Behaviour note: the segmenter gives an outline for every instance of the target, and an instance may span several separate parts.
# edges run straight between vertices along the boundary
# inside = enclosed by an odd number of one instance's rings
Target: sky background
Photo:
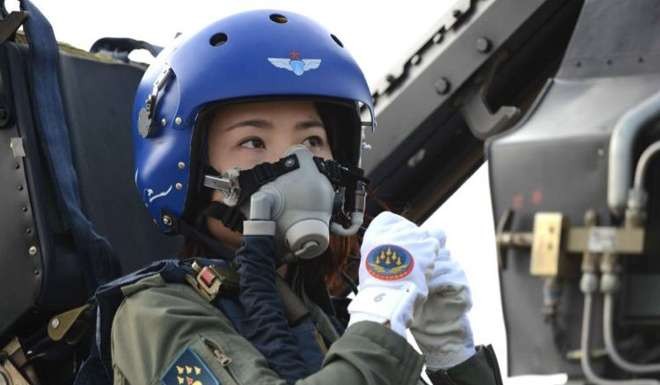
[[[52,24],[57,39],[86,50],[100,37],[129,37],[165,47],[179,33],[191,32],[215,20],[231,14],[252,9],[272,9],[293,11],[315,19],[338,37],[360,65],[372,89],[384,79],[388,72],[406,59],[430,33],[442,15],[451,10],[454,0],[409,0],[404,2],[366,1],[271,0],[267,1],[247,0],[220,1],[200,0],[181,1],[155,0],[77,0],[33,0]],[[447,247],[464,268],[471,284],[474,305],[470,317],[476,343],[494,345],[504,375],[506,371],[506,339],[501,307],[496,261],[494,229],[489,191],[487,166],[483,165],[423,226],[439,226],[447,233]],[[505,380],[507,385],[533,385],[560,384],[565,381],[563,374],[557,376],[514,378]],[[151,58],[144,52],[136,52],[131,59],[148,62]],[[7,9],[12,10],[18,9],[16,1],[6,1]]]

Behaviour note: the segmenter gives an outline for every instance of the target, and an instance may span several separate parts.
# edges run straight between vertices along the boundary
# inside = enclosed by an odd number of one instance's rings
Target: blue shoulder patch
[[[174,362],[161,379],[162,385],[222,385],[220,381],[197,354],[188,348],[174,361]]]

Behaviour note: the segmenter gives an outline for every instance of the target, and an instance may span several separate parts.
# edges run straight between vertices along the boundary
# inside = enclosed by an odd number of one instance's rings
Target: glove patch
[[[385,244],[387,245],[381,245],[371,250],[365,260],[365,267],[369,274],[378,279],[382,280],[391,281],[398,280],[405,277],[410,274],[414,266],[414,260],[411,254],[405,249],[399,246]]]

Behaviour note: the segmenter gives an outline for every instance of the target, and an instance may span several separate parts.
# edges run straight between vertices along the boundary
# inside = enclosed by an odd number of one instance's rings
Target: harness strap
[[[21,9],[28,12],[29,16],[25,24],[25,31],[30,44],[30,66],[32,78],[32,92],[38,131],[42,141],[63,218],[70,228],[78,252],[79,262],[84,274],[88,294],[93,293],[97,286],[117,276],[119,271],[119,264],[107,239],[97,233],[92,223],[82,211],[76,172],[73,166],[73,159],[70,148],[70,143],[58,78],[59,48],[50,24],[37,7],[28,0],[21,0]]]
[[[12,37],[27,18],[27,12],[18,12],[14,11],[5,18],[0,21],[0,45]]]

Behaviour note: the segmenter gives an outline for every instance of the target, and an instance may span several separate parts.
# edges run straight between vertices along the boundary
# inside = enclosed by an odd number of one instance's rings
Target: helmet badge
[[[296,75],[299,76],[303,75],[306,71],[316,69],[320,66],[322,59],[301,59],[300,53],[296,51],[292,51],[289,56],[289,58],[268,58],[268,61],[274,66],[278,68],[285,69],[292,72]]]

